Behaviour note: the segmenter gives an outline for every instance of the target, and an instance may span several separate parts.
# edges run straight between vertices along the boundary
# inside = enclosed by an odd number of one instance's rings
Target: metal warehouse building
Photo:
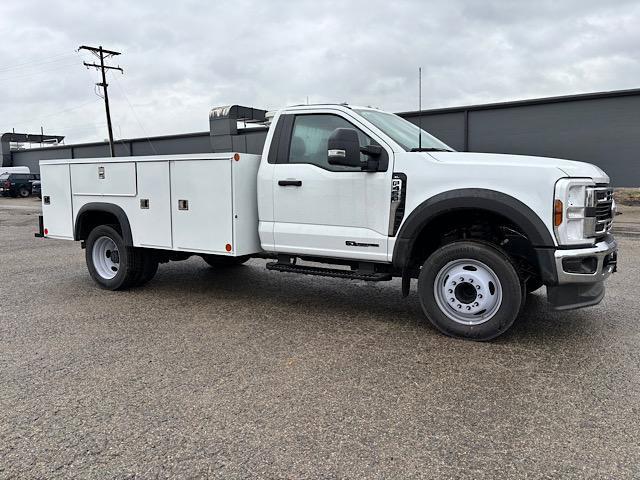
[[[613,185],[617,187],[640,187],[640,89],[633,89],[490,104],[399,113],[404,117],[422,127],[459,151],[491,152],[543,156],[585,161],[598,165],[610,175]],[[115,149],[118,156],[161,154],[199,153],[226,150],[260,153],[266,129],[258,127],[236,129],[236,119],[255,119],[263,115],[263,111],[233,106],[224,119],[210,117],[210,131],[148,138],[117,140]],[[29,166],[32,171],[38,171],[38,161],[43,159],[109,156],[108,144],[104,142],[37,148],[22,150],[10,150],[12,134],[4,134],[0,147],[3,166]]]

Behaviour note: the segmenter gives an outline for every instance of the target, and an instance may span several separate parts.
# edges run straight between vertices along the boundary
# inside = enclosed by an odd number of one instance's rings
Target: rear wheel
[[[213,267],[226,267],[237,266],[245,263],[249,260],[250,256],[244,256],[232,257],[213,255],[203,255],[202,257],[205,262],[209,265]]]
[[[90,275],[100,287],[111,290],[120,290],[135,286],[142,278],[144,271],[144,257],[138,249],[126,246],[121,235],[113,226],[103,225],[94,228],[90,233],[86,241],[86,262]]]
[[[424,312],[433,325],[445,334],[455,337],[483,341],[492,339],[502,334],[512,325],[519,313],[523,298],[523,291],[517,271],[507,255],[493,245],[472,241],[459,241],[444,246],[435,251],[425,262],[421,270],[418,287],[420,301]]]
[[[31,195],[31,191],[28,188],[24,187],[20,187],[18,191],[18,195],[23,198],[29,197]]]
[[[143,249],[135,248],[138,252],[143,258],[142,263],[142,267],[139,278],[135,281],[134,286],[142,286],[149,282],[154,277],[157,272],[159,263],[157,258],[154,252]]]

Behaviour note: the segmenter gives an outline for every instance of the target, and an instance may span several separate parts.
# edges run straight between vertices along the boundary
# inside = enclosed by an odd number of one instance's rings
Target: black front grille
[[[596,219],[595,226],[595,233],[597,236],[601,236],[609,232],[611,228],[613,220],[613,189],[606,187],[595,188],[595,215]]]
[[[596,208],[596,217],[599,219],[611,218],[612,208],[611,204],[607,204],[609,205],[601,205],[597,207]]]

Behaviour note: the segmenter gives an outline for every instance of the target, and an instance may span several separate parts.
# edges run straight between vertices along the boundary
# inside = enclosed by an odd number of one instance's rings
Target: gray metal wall
[[[598,165],[610,175],[615,187],[640,187],[640,89],[632,90],[580,95],[495,104],[401,113],[400,115],[417,124],[421,121],[424,129],[435,135],[457,150],[532,155],[580,160]],[[216,134],[212,131],[189,134],[117,141],[116,150],[117,156],[213,152]],[[38,161],[44,159],[98,157],[108,156],[108,147],[105,142],[34,149],[12,152],[12,165],[25,165],[35,172],[39,171]],[[266,130],[247,129],[232,137],[233,150],[261,154]]]
[[[209,131],[196,133],[158,137],[153,137],[149,139],[136,139],[116,141],[115,148],[116,156],[136,156],[161,154],[208,153],[212,151]],[[12,161],[14,166],[28,166],[32,172],[39,172],[39,161],[49,159],[109,157],[109,150],[107,142],[93,143],[12,151]]]
[[[457,150],[466,151],[520,154],[561,158],[584,161],[598,165],[609,174],[615,187],[640,187],[640,90],[596,94],[592,94],[499,104],[428,111],[422,113],[422,127]],[[400,114],[417,125],[420,115],[416,112]]]

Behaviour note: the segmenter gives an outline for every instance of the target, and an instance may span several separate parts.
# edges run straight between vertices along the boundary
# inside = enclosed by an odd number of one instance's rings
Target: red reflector
[[[240,159],[240,155],[237,153],[235,153],[233,158],[234,158],[235,161],[239,161]]]
[[[46,227],[44,230],[44,234],[47,235],[48,235],[48,230]]]
[[[232,248],[231,244],[226,244],[225,248],[227,252],[229,252],[233,249]]]

